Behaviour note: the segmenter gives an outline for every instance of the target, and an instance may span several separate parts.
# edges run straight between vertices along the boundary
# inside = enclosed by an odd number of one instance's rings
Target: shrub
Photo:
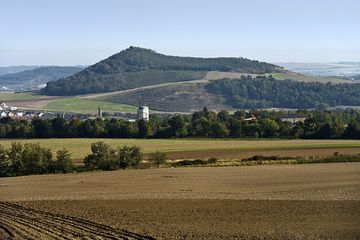
[[[31,143],[23,145],[19,143],[12,143],[10,148],[6,149],[0,145],[0,176],[14,176],[34,174],[39,174],[61,172],[66,172],[71,171],[72,167],[70,155],[65,149],[58,151],[57,161],[53,159],[53,154],[51,150],[47,148],[42,147],[38,144],[31,144]]]
[[[213,158],[209,158],[207,162],[209,164],[213,164],[217,162],[219,160],[217,158],[211,157]]]
[[[297,159],[294,157],[287,157],[271,156],[255,155],[255,156],[245,159],[242,160],[245,161],[266,161],[264,160],[268,161],[271,160],[269,161],[282,160],[288,160]]]
[[[198,159],[192,160],[184,160],[178,161],[174,163],[173,162],[173,166],[186,166],[199,165],[203,165],[212,164],[217,162],[217,159],[215,158],[210,158],[207,160]]]
[[[24,145],[24,147],[21,156],[24,168],[24,174],[39,174],[48,173],[50,169],[51,171],[51,167],[53,164],[53,155],[50,149],[41,147],[39,144],[34,144],[28,143]]]
[[[73,166],[71,160],[71,155],[66,149],[62,149],[62,150],[57,151],[56,162],[55,161],[54,171],[57,172],[67,173],[72,171],[73,170]]]
[[[8,156],[8,152],[1,144],[0,146],[0,176],[9,176],[11,173],[11,161]]]
[[[8,151],[8,155],[12,162],[11,172],[15,174],[16,175],[23,175],[24,173],[24,164],[22,159],[23,145],[19,143],[14,142],[10,144],[12,145]]]
[[[91,149],[92,153],[85,157],[84,162],[84,164],[88,167],[96,169],[109,170],[113,170],[117,168],[116,157],[116,151],[113,149],[107,144],[103,142],[99,142],[95,143],[91,143]]]
[[[154,153],[152,153],[150,154],[149,159],[155,163],[153,164],[156,164],[158,166],[164,163],[165,163],[166,159],[167,158],[166,153],[163,153],[158,151]]]
[[[140,147],[133,145],[135,146],[126,146],[126,145],[118,149],[117,163],[119,167],[124,168],[128,167],[129,166],[134,166],[138,165],[141,161],[142,159],[142,155],[143,155],[141,150]]]

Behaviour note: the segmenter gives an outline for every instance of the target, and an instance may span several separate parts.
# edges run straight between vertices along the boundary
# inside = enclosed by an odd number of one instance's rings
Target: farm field
[[[0,178],[0,234],[10,239],[30,237],[30,239],[109,239],[121,239],[125,237],[132,239],[273,239],[357,239],[360,235],[360,163],[336,163],[331,164],[289,165],[211,168],[191,168],[127,170],[73,174],[45,175],[5,178]]]
[[[114,103],[107,102],[98,100],[90,100],[78,98],[66,98],[68,99],[63,99],[51,101],[43,107],[46,109],[57,111],[79,112],[84,113],[92,113],[97,112],[99,106],[103,111],[112,112],[116,111],[121,112],[137,112],[137,107],[129,105]]]
[[[12,142],[31,143],[39,143],[41,146],[49,148],[54,152],[63,148],[69,150],[75,162],[82,163],[83,158],[90,153],[90,145],[95,142],[102,141],[116,148],[122,145],[136,145],[141,147],[145,155],[151,153],[158,151],[167,153],[168,159],[207,158],[214,157],[230,159],[238,159],[245,158],[260,154],[265,155],[294,156],[318,156],[333,155],[335,152],[353,154],[360,153],[360,140],[265,140],[254,139],[252,140],[234,139],[104,139],[88,138],[58,139],[36,139],[20,140],[4,139],[0,140],[0,144],[6,147],[10,146]]]
[[[25,100],[30,100],[39,98],[40,97],[33,92],[22,92],[18,93],[5,91],[1,91],[3,92],[0,92],[0,101],[8,101]]]
[[[275,79],[282,80],[288,80],[288,79],[296,81],[305,82],[318,82],[325,83],[330,82],[334,84],[345,83],[356,83],[356,81],[353,81],[339,78],[333,77],[324,77],[308,75],[287,71],[288,72],[280,73],[271,73],[271,74]]]

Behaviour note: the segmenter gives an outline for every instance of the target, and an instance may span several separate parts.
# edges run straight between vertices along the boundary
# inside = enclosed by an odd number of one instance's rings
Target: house
[[[8,117],[12,117],[11,118],[15,116],[15,113],[13,112],[8,112],[7,115]]]
[[[252,115],[251,116],[251,117],[243,119],[245,121],[252,121],[257,119],[256,116]]]
[[[18,117],[20,117],[24,116],[24,113],[22,111],[18,111],[14,114]]]
[[[7,113],[5,111],[1,111],[0,116],[1,117],[7,117]]]
[[[295,124],[299,122],[304,122],[307,118],[304,116],[287,116],[285,117],[280,117],[280,120],[283,122],[288,122],[292,124]]]
[[[8,108],[7,104],[3,101],[1,102],[0,103],[0,107],[1,105],[2,109],[7,109]]]

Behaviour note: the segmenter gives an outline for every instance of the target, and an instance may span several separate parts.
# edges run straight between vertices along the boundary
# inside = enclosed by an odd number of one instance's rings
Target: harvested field
[[[57,239],[72,239],[73,231],[78,231],[77,237],[83,239],[108,239],[110,235],[117,239],[129,234],[133,236],[152,237],[163,239],[343,239],[360,239],[360,163],[338,163],[329,164],[265,166],[243,167],[203,168],[152,169],[144,170],[124,170],[109,172],[97,172],[77,174],[30,176],[0,179],[0,201],[9,203],[0,203],[0,231],[9,236],[22,233],[14,231],[28,231],[36,237],[29,235],[29,239],[49,238],[49,232],[56,235],[60,230],[65,232]]]
[[[152,239],[154,238],[134,233],[124,230],[115,229],[108,226],[96,223],[79,218],[50,213],[41,211],[11,203],[3,202],[0,205],[0,210],[1,214],[0,219],[0,227],[3,231],[3,239],[77,239],[80,237],[90,239]]]

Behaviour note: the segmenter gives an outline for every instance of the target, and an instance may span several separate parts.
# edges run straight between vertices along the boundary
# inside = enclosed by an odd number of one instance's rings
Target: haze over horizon
[[[102,1],[69,0],[55,1],[36,0],[32,1],[18,0],[0,0],[0,25],[3,33],[0,39],[0,66],[23,65],[91,65],[132,45],[152,49],[160,53],[181,56],[212,57],[242,57],[269,62],[319,62],[360,61],[360,32],[357,27],[360,23],[360,17],[357,12],[360,7],[360,2],[355,0],[335,1],[337,0],[301,1],[291,2],[284,0],[260,1],[262,0],[244,1],[229,0],[220,2],[198,1],[147,1],[143,0],[127,1],[106,0]]]

